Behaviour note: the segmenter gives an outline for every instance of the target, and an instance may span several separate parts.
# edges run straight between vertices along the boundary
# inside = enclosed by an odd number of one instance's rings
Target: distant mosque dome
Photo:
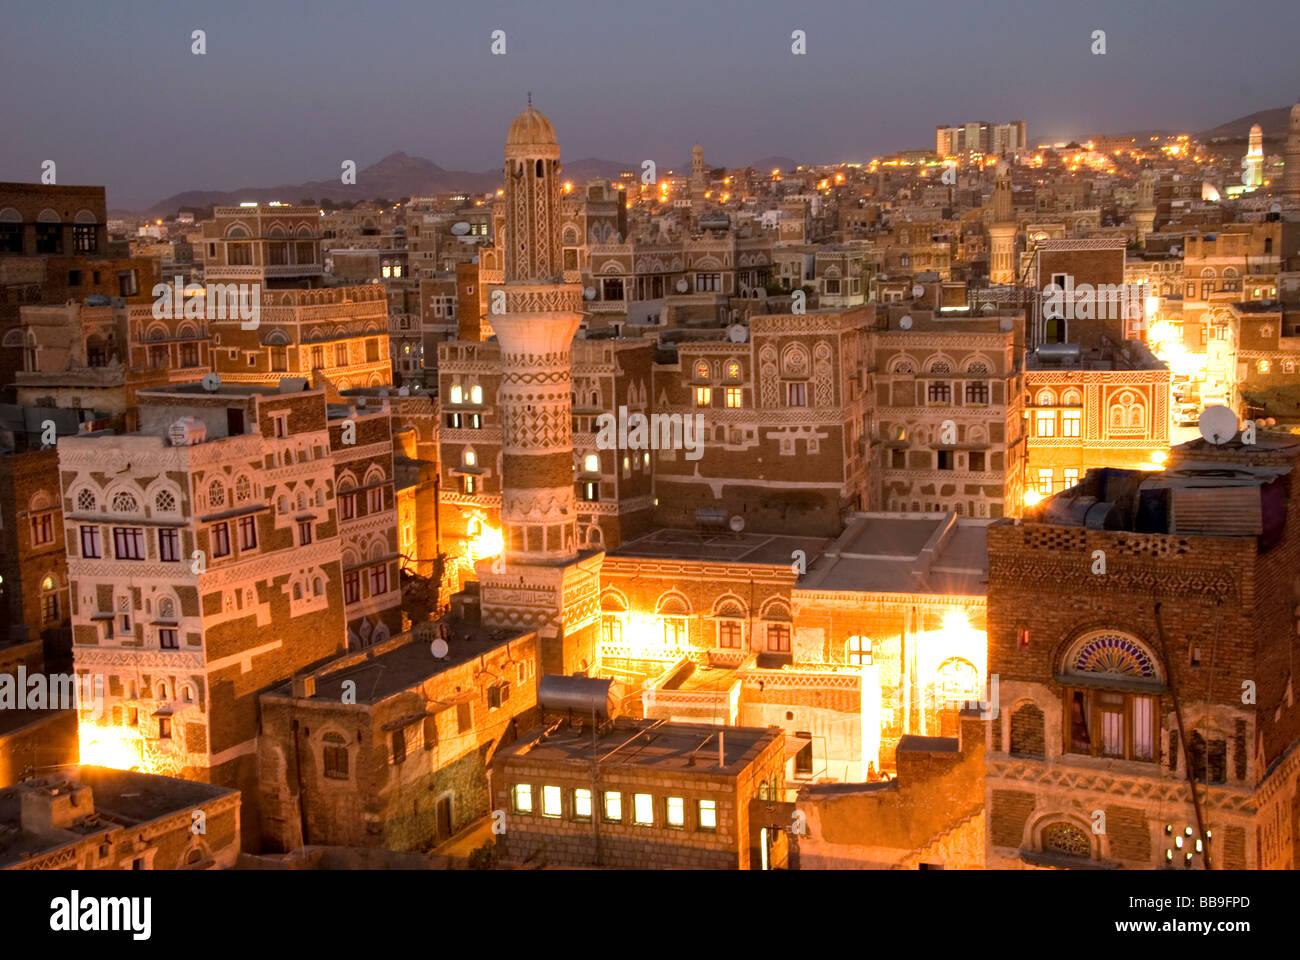
[[[506,139],[506,147],[524,147],[535,146],[556,147],[557,139],[553,126],[547,117],[530,105],[511,122]]]

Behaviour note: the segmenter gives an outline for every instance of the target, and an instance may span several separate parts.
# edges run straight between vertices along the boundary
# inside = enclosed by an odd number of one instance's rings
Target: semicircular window
[[[1057,822],[1049,825],[1042,831],[1042,846],[1043,850],[1075,857],[1087,858],[1091,857],[1091,843],[1086,833],[1079,827],[1069,823]]]
[[[1073,653],[1066,667],[1070,673],[1090,673],[1150,680],[1158,680],[1154,661],[1149,652],[1136,640],[1116,633],[1102,633],[1088,639]]]

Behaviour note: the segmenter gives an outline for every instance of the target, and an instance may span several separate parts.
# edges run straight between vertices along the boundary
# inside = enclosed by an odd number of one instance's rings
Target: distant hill
[[[794,169],[799,163],[789,157],[778,155],[763,158],[749,165],[759,172],[769,172],[774,169],[778,169],[785,171]]]
[[[354,202],[384,197],[395,200],[405,197],[434,195],[440,193],[486,193],[501,187],[501,170],[478,172],[445,169],[427,159],[396,152],[371,165],[358,170],[355,185],[343,185],[338,179],[263,187],[247,187],[229,191],[209,190],[192,190],[173,195],[136,214],[151,217],[167,217],[175,214],[179,208],[276,200],[292,204],[309,197],[314,201]],[[563,163],[563,174],[566,180],[583,183],[592,178],[616,179],[621,171],[635,169],[633,165],[593,157]]]
[[[480,173],[447,170],[426,159],[396,152],[369,166],[358,170],[355,185],[344,185],[338,178],[266,187],[249,187],[228,191],[196,190],[179,193],[160,201],[142,213],[151,217],[171,216],[179,207],[201,207],[213,204],[236,204],[243,201],[280,201],[293,204],[304,198],[349,202],[385,197],[395,200],[406,196],[423,196],[446,192],[488,192],[500,185],[501,175],[498,171]]]
[[[1265,140],[1284,140],[1288,132],[1290,106],[1260,111],[1228,122],[1196,135],[1203,141],[1218,139],[1247,139],[1251,126],[1257,123],[1261,126]]]

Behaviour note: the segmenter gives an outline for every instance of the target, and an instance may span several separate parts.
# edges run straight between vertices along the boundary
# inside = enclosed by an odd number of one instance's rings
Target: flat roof
[[[812,563],[796,585],[796,590],[816,591],[979,596],[987,592],[988,561],[986,537],[989,520],[960,518],[953,514],[918,514],[865,513],[852,515],[843,535]]]
[[[589,766],[594,756],[603,766],[620,766],[669,772],[738,775],[769,745],[784,735],[779,727],[725,727],[702,723],[685,723],[621,717],[601,729],[593,743],[590,726],[574,730],[561,727],[548,735],[544,729],[502,752],[506,758],[526,757],[527,762],[571,762]],[[722,740],[723,764],[719,767],[719,736]]]
[[[341,703],[344,681],[355,682],[355,703],[374,704],[405,691],[442,672],[463,664],[531,634],[531,632],[504,628],[488,628],[459,621],[446,620],[453,633],[448,645],[448,656],[435,660],[431,650],[432,632],[429,639],[398,635],[390,648],[386,643],[368,651],[355,651],[326,662],[315,671],[316,689],[314,695],[308,699]],[[293,697],[291,680],[269,690],[264,696]]]
[[[612,557],[674,559],[693,561],[763,564],[790,566],[794,550],[803,550],[810,564],[832,542],[826,538],[723,532],[705,532],[660,528],[621,545],[607,554]]]
[[[119,828],[131,828],[225,796],[238,795],[239,791],[226,787],[154,774],[90,766],[68,768],[67,773],[24,782],[0,791],[0,867],[55,850],[89,837]],[[21,796],[26,792],[68,788],[78,783],[92,789],[93,814],[74,822],[67,828],[35,833],[22,829]]]

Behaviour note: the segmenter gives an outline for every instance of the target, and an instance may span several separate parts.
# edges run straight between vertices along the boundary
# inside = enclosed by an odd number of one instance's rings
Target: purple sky
[[[0,180],[39,181],[42,160],[55,159],[60,183],[106,184],[111,208],[140,208],[185,189],[231,189],[337,177],[341,160],[354,159],[361,168],[398,149],[448,168],[484,170],[498,166],[506,127],[528,91],[556,125],[565,157],[682,164],[698,140],[711,164],[745,164],[776,153],[807,162],[860,159],[906,147],[930,147],[935,123],[1026,119],[1031,141],[1152,127],[1197,130],[1300,99],[1300,4],[1294,1],[1114,0],[1064,5],[1038,0],[910,0],[889,5],[852,0],[731,0],[598,3],[560,0],[445,5],[434,0],[239,0],[235,2],[53,0],[8,6],[0,18],[5,53],[0,59]],[[807,55],[792,56],[790,35],[795,28],[807,32]],[[491,32],[506,31],[507,55],[490,55]],[[1107,55],[1090,54],[1091,33],[1106,30]],[[191,31],[206,30],[207,54],[191,54]]]

